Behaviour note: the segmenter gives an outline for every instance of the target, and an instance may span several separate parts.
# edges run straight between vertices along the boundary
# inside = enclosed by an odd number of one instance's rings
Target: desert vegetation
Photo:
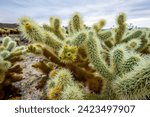
[[[69,20],[67,28],[62,26],[61,21],[58,17],[49,17],[49,24],[40,25],[32,19],[28,17],[23,17],[19,19],[19,29],[9,29],[9,33],[16,34],[21,34],[23,38],[22,39],[28,40],[27,44],[19,43],[7,36],[3,38],[0,47],[0,99],[28,99],[71,100],[103,100],[108,99],[112,100],[119,99],[149,99],[150,91],[150,28],[139,28],[129,27],[126,23],[126,16],[123,12],[119,14],[116,19],[116,26],[106,30],[105,28],[106,20],[102,19],[92,25],[92,27],[87,26],[82,19],[79,13],[74,13]],[[4,30],[0,29],[0,36]]]

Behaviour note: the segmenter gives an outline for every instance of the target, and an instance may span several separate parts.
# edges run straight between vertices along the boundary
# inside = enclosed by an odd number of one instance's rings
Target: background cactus
[[[16,55],[20,55],[26,52],[26,47],[24,46],[18,46],[17,48],[17,43],[14,41],[9,37],[5,37],[4,39],[3,37],[2,44],[0,47],[1,49],[0,50],[0,54],[3,58],[4,59],[8,59],[10,56],[10,58]]]
[[[4,88],[9,87],[11,87],[11,83],[16,81],[21,80],[21,78],[20,74],[22,70],[20,66],[18,65],[14,65],[15,62],[22,59],[20,57],[19,55],[24,54],[26,51],[26,47],[24,46],[17,46],[17,43],[14,41],[9,37],[6,37],[2,39],[2,44],[0,46],[0,93],[3,92],[3,95],[7,94],[4,89]],[[3,99],[3,97],[0,97],[1,98]]]

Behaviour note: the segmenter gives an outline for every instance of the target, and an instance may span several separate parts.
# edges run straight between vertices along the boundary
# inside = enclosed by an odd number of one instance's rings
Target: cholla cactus
[[[45,31],[46,29],[46,31],[54,33],[57,37],[58,38],[61,40],[64,40],[65,38],[64,31],[65,33],[64,29],[65,30],[62,26],[61,28],[61,22],[59,18],[57,17],[50,17],[50,25],[44,24],[43,27]]]
[[[98,99],[140,99],[144,98],[148,95],[150,95],[149,85],[150,79],[149,81],[150,76],[148,73],[150,68],[149,67],[150,41],[150,30],[140,29],[136,29],[128,30],[126,27],[126,17],[124,13],[120,13],[117,18],[117,27],[113,30],[114,29],[105,30],[101,29],[106,25],[106,21],[102,19],[97,23],[92,26],[92,28],[85,27],[85,25],[79,13],[74,13],[69,21],[68,26],[65,30],[61,25],[61,22],[59,18],[55,17],[50,17],[50,25],[44,24],[43,27],[40,26],[30,18],[25,17],[20,20],[20,28],[23,33],[24,37],[32,41],[34,43],[28,46],[28,51],[38,54],[42,54],[50,60],[50,62],[56,65],[56,67],[50,67],[49,69],[45,70],[49,78],[48,82],[46,86],[46,91],[47,99],[91,99],[91,97]],[[49,67],[43,63],[38,65],[39,68]],[[3,56],[7,56],[4,53]]]
[[[124,13],[122,13],[118,16],[117,21],[117,23],[118,27],[116,28],[115,39],[115,43],[119,43],[121,41],[126,29],[126,24],[125,23],[126,17]]]
[[[120,100],[121,99],[145,99],[145,97],[150,95],[149,86],[150,79],[149,75],[150,71],[148,70],[150,70],[149,63],[150,65],[150,61],[149,57],[148,59],[145,59],[138,64],[138,66],[137,66],[130,72],[124,75],[123,77],[119,78],[119,77],[114,81],[113,85],[113,89]]]
[[[41,37],[41,35],[44,36],[43,32],[41,32],[41,28],[33,21],[31,21],[33,20],[27,17],[24,17],[20,19],[20,20],[22,24],[20,27],[21,30],[25,30],[23,32],[24,34],[23,35],[28,39],[32,41],[35,41],[33,40],[41,42],[43,41]]]
[[[73,80],[73,77],[71,73],[68,69],[59,69],[61,70],[57,70],[57,72],[55,76],[50,78],[52,78],[53,79],[49,81],[47,87],[48,92],[47,94],[47,98],[50,99],[64,99],[62,100],[71,99],[84,99],[84,92],[80,85]]]
[[[141,67],[140,62],[144,62],[145,61],[144,57],[145,59],[144,52],[142,56],[138,48],[142,48],[140,47],[147,44],[141,44],[144,39],[142,39],[142,34],[144,34],[144,31],[140,30],[136,30],[132,32],[126,36],[125,35],[125,30],[126,30],[124,21],[124,14],[120,14],[117,20],[119,27],[116,29],[115,34],[112,35],[112,40],[114,40],[114,42],[112,42],[112,47],[107,46],[107,43],[103,43],[103,39],[98,42],[98,37],[94,36],[94,32],[90,34],[89,33],[89,38],[87,42],[87,54],[90,61],[94,66],[99,73],[101,75],[107,79],[106,88],[105,90],[104,88],[104,93],[101,98],[108,99],[140,99],[149,95],[149,91],[147,89],[145,93],[141,93],[140,91],[142,87],[141,88],[137,88],[141,84],[140,83],[138,84],[135,82],[140,82],[140,78],[143,78],[145,73],[144,73],[139,77],[137,75],[131,77],[126,75],[128,74],[131,75],[131,73],[135,73],[139,70],[136,69]],[[102,56],[100,51],[104,51],[102,50],[98,47],[102,45],[99,44],[105,44],[102,46],[106,46],[109,47],[108,49],[107,47],[108,55],[107,60],[104,60]],[[137,76],[139,79],[134,80],[136,78],[132,78]],[[128,92],[132,91],[133,90],[135,91],[128,94]],[[137,86],[134,87],[134,83],[138,85]],[[136,90],[133,89],[135,88],[136,87]],[[131,85],[132,89],[130,87]],[[148,65],[148,60],[147,63]],[[133,84],[128,84],[131,83]]]
[[[16,61],[18,60],[14,57],[18,57],[17,56],[22,54],[25,53],[26,49],[26,47],[24,46],[17,46],[16,42],[14,41],[9,37],[6,37],[2,39],[2,44],[0,46],[0,94],[2,91],[4,95],[5,94],[5,90],[4,92],[3,88],[8,86],[11,85],[12,82],[16,81],[21,80],[21,78],[20,74],[22,70],[19,65],[15,66],[13,66],[15,61]],[[1,98],[3,98],[2,96]],[[12,60],[13,59],[15,60]]]
[[[93,29],[97,32],[98,32],[105,26],[106,22],[103,18],[102,20],[101,20],[97,23],[92,26]]]
[[[0,55],[0,84],[4,82],[5,78],[5,73],[11,65],[11,63],[7,61],[5,61]]]
[[[17,45],[15,41],[14,41],[9,37],[5,37],[4,39],[3,37],[2,44],[0,47],[0,54],[3,59],[9,59],[9,57],[14,57],[12,56],[20,55],[26,52],[26,47],[24,46],[18,46],[17,48]]]
[[[83,22],[79,13],[74,13],[70,21],[70,27],[69,27],[71,31],[72,29],[73,33],[75,33],[81,31],[84,27],[83,26]]]

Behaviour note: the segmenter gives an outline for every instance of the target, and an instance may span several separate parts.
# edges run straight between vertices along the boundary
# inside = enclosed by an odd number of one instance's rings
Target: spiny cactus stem
[[[93,32],[89,32],[89,38],[86,45],[87,45],[86,51],[87,49],[87,54],[89,57],[90,62],[94,65],[95,69],[104,77],[108,79],[113,79],[114,77],[110,72],[108,68],[105,63],[106,62],[102,60],[101,57],[99,47],[99,43],[96,37],[95,37]]]

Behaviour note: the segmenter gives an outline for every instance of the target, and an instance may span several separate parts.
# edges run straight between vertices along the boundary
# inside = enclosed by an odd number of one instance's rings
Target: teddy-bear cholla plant
[[[2,44],[0,46],[0,93],[2,96],[3,93],[3,96],[0,97],[2,98],[2,100],[5,93],[3,89],[4,87],[8,86],[13,82],[20,80],[21,80],[21,78],[20,74],[22,70],[19,65],[14,65],[15,62],[21,60],[23,60],[18,56],[20,55],[24,53],[25,53],[26,49],[25,46],[17,46],[16,42],[14,41],[9,37],[6,37],[2,39]]]
[[[148,87],[149,87],[148,79],[150,76],[148,76],[147,72],[141,73],[143,70],[140,63],[144,62],[146,57],[143,55],[149,53],[138,53],[142,51],[140,51],[141,46],[148,44],[148,43],[144,44],[140,43],[142,42],[142,34],[144,34],[145,33],[141,30],[137,30],[130,33],[132,34],[125,35],[125,15],[121,13],[117,18],[117,22],[119,26],[115,29],[115,33],[113,38],[112,36],[110,39],[112,46],[111,48],[104,43],[104,46],[107,46],[108,51],[107,51],[109,60],[106,61],[106,59],[104,60],[100,51],[103,51],[99,49],[100,44],[99,43],[103,44],[102,42],[98,42],[98,38],[94,35],[94,31],[89,33],[89,38],[87,42],[87,54],[90,61],[95,67],[100,74],[107,79],[107,84],[104,95],[101,96],[105,99],[141,99],[149,95]],[[129,76],[134,73],[136,73],[132,76]],[[150,69],[145,66],[146,68],[144,69]],[[147,59],[147,63],[148,65],[148,61]],[[140,76],[138,75],[136,74],[140,74]],[[133,89],[136,88],[136,90]],[[141,91],[144,90],[144,92]],[[141,68],[140,70],[138,69]]]
[[[55,72],[57,72],[55,75],[51,76],[52,80],[48,82],[48,86],[47,89],[48,94],[47,98],[50,99],[84,99],[84,92],[82,88],[80,88],[80,85],[73,80],[73,77],[71,73],[68,69],[59,69]]]
[[[137,29],[129,30],[126,27],[126,17],[124,13],[120,13],[117,19],[117,27],[113,29],[107,30],[102,29],[107,22],[103,19],[93,25],[92,28],[87,28],[82,19],[79,13],[74,13],[69,21],[68,28],[61,27],[61,20],[57,17],[50,17],[50,24],[44,24],[43,26],[39,26],[38,24],[28,17],[24,17],[20,19],[20,29],[25,37],[34,43],[28,46],[28,51],[35,53],[38,53],[39,49],[41,51],[39,53],[47,57],[56,67],[51,68],[47,73],[49,77],[49,80],[46,86],[47,99],[141,99],[146,97],[149,93],[150,82],[149,78],[150,78],[148,71],[149,71],[149,38],[150,31],[148,30]],[[43,68],[40,62],[34,66],[41,68]],[[45,66],[50,67],[46,64]]]

